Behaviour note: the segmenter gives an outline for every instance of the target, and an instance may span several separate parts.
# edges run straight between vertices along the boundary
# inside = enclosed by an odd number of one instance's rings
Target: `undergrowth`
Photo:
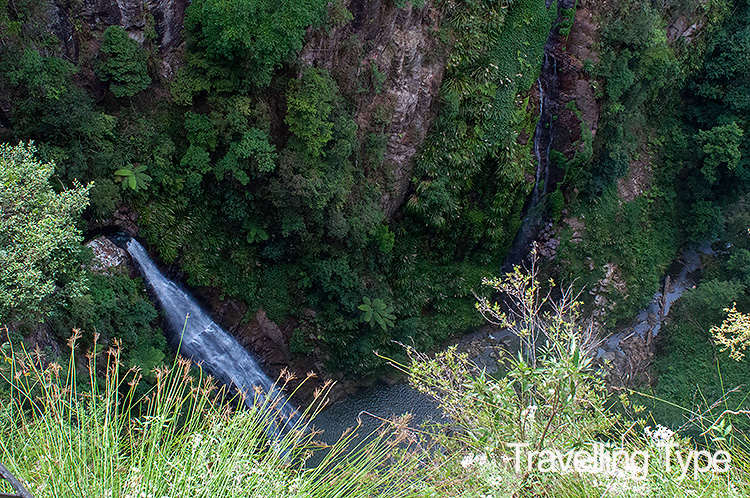
[[[100,354],[88,353],[84,379],[77,374],[75,348],[78,333],[70,339],[71,354],[67,369],[55,362],[47,362],[40,353],[4,346],[2,377],[8,392],[0,398],[0,460],[38,497],[214,497],[219,496],[314,497],[425,496],[431,487],[423,480],[412,478],[423,463],[396,432],[382,429],[365,443],[357,443],[351,432],[331,447],[316,442],[310,419],[321,408],[327,392],[318,390],[315,401],[297,423],[276,435],[266,430],[272,422],[280,426],[278,406],[287,402],[283,396],[258,393],[254,410],[235,409],[238,399],[232,398],[186,359],[178,358],[172,366],[155,369],[156,385],[142,397],[135,396],[141,373],[136,368],[121,373],[120,347],[115,346]],[[316,451],[326,452],[317,467],[308,468],[305,461]],[[100,357],[106,357],[106,365],[98,364]]]

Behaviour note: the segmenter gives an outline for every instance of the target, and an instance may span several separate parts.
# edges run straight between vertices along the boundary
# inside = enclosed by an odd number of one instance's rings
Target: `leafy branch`
[[[142,190],[147,190],[149,184],[153,177],[145,173],[147,167],[144,165],[136,165],[134,168],[132,165],[128,165],[129,167],[119,169],[114,173],[115,177],[115,181],[121,181],[123,189],[129,188],[135,191]]]
[[[395,318],[392,307],[385,304],[383,300],[379,298],[372,300],[367,297],[363,297],[363,303],[357,307],[363,312],[361,320],[370,324],[371,326],[380,325],[384,331],[393,326]]]

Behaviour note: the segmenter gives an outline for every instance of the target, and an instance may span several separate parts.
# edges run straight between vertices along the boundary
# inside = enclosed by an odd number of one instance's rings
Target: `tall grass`
[[[562,451],[587,447],[599,441],[630,451],[647,451],[653,456],[646,477],[637,479],[619,467],[598,473],[515,471],[509,449],[481,437],[508,416],[508,398],[518,395],[500,388],[504,382],[447,362],[430,374],[434,378],[445,376],[456,381],[442,384],[441,402],[454,409],[459,400],[465,416],[455,417],[450,431],[436,431],[420,437],[397,420],[366,438],[355,438],[353,430],[331,447],[316,442],[311,420],[324,404],[326,389],[318,390],[313,404],[292,429],[270,437],[267,428],[273,419],[279,425],[278,405],[287,401],[280,395],[257,394],[255,409],[242,409],[242,400],[231,397],[188,361],[179,357],[171,367],[160,367],[155,371],[156,384],[139,396],[140,371],[122,369],[117,344],[98,354],[76,355],[77,333],[69,342],[71,353],[66,367],[47,361],[39,352],[3,346],[0,374],[7,390],[0,397],[0,460],[38,497],[100,497],[147,498],[180,497],[464,497],[620,497],[640,496],[671,497],[750,496],[750,456],[724,424],[706,422],[706,442],[701,446],[668,430],[644,431],[644,422],[627,422],[596,434],[603,421],[572,414],[561,426],[549,446]],[[726,473],[705,472],[682,479],[676,459],[668,470],[656,444],[668,440],[678,443],[683,454],[692,449],[724,449],[732,455],[732,469]],[[307,461],[317,451],[324,451],[320,463],[312,467]],[[535,427],[547,424],[546,418],[529,415]],[[289,384],[291,375],[283,375],[280,388]],[[497,443],[516,442],[517,433]],[[422,374],[428,365],[411,367]],[[422,383],[430,379],[420,374]]]
[[[424,468],[421,457],[411,450],[405,430],[381,430],[367,443],[355,443],[351,433],[329,447],[317,442],[309,420],[322,408],[326,390],[316,392],[316,401],[292,429],[277,437],[269,437],[266,429],[273,418],[278,418],[278,404],[287,402],[280,394],[267,397],[257,391],[256,409],[235,409],[241,400],[233,399],[186,359],[178,358],[172,366],[155,369],[156,384],[142,397],[136,394],[141,375],[137,369],[123,370],[117,345],[100,354],[88,353],[85,360],[74,352],[77,333],[69,341],[71,353],[66,369],[56,362],[49,362],[37,351],[31,353],[4,345],[2,378],[7,385],[7,393],[0,398],[0,460],[38,497],[127,497],[137,498],[188,497],[311,497],[428,496],[436,489],[417,476]],[[326,451],[320,464],[311,469],[304,464],[314,451]],[[288,374],[282,378],[282,389],[292,378]]]

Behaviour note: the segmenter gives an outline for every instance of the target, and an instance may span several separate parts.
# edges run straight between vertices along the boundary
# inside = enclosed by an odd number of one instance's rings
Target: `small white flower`
[[[536,411],[537,411],[538,407],[537,405],[531,405],[527,407],[527,408],[523,410],[521,415],[523,419],[528,417],[533,419]]]
[[[644,427],[644,433],[647,438],[651,439],[651,442],[658,445],[665,444],[673,442],[675,432],[666,427],[661,425],[657,425],[654,431],[650,426]]]
[[[468,469],[470,467],[474,465],[483,466],[488,463],[488,456],[484,453],[480,453],[476,454],[470,453],[462,458],[461,464],[464,469]]]
[[[191,436],[191,442],[193,450],[197,449],[201,444],[203,441],[203,435],[200,433],[196,433]]]

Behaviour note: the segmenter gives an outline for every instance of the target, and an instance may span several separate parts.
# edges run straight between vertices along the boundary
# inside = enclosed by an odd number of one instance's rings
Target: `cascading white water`
[[[296,424],[299,418],[295,410],[278,391],[274,384],[260,369],[258,364],[237,340],[215,323],[190,295],[162,274],[139,242],[132,238],[127,244],[127,250],[137,265],[162,306],[175,343],[179,344],[179,354],[193,359],[203,370],[242,395],[246,406],[253,407],[258,401],[258,395],[254,389],[259,388],[266,397],[275,401],[273,417],[268,422],[273,425],[272,431],[278,434],[286,432]]]

